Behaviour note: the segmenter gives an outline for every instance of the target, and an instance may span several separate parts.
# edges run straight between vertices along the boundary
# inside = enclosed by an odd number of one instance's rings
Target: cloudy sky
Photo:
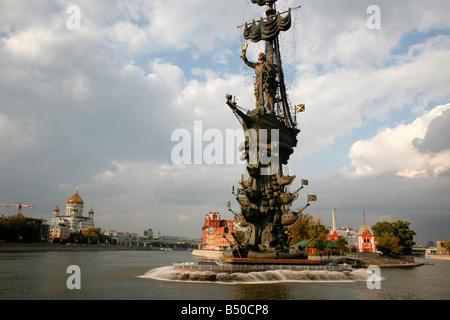
[[[242,63],[240,52],[245,42],[237,26],[262,16],[265,12],[248,0],[219,1],[203,0],[90,1],[62,0],[17,1],[0,0],[0,203],[22,202],[35,205],[35,209],[24,209],[24,215],[50,220],[53,207],[63,208],[78,186],[87,212],[93,205],[96,225],[104,230],[139,232],[149,228],[162,234],[200,238],[204,215],[211,211],[219,211],[224,218],[232,218],[225,203],[233,199],[231,188],[245,171],[245,166],[237,161],[226,164],[177,164],[171,152],[180,141],[171,139],[174,132],[189,132],[194,145],[194,124],[201,124],[201,133],[221,133],[224,146],[239,144],[226,138],[226,131],[239,129],[239,124],[225,103],[225,94],[240,95],[239,105],[253,108],[253,72]],[[337,224],[359,228],[365,211],[366,222],[408,220],[417,233],[416,242],[450,239],[450,169],[450,4],[449,0],[405,1],[318,0],[314,1],[280,1],[277,5],[278,11],[301,5],[294,15],[295,23],[282,38],[282,52],[290,99],[293,104],[304,103],[307,111],[298,115],[299,143],[286,170],[310,182],[294,205],[294,209],[306,204],[306,194],[316,194],[319,199],[308,208],[308,213],[331,225],[331,208],[337,209]],[[248,57],[254,61],[261,46],[250,42]],[[367,8],[374,4],[379,7],[379,15]],[[12,215],[11,209],[0,207],[0,213]],[[203,148],[210,144],[204,136]]]

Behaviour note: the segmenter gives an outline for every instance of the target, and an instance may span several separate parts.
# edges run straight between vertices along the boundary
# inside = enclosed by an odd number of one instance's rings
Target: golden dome
[[[67,202],[67,204],[84,204],[84,202],[82,198],[78,195],[78,188],[77,186],[76,192]]]
[[[79,210],[75,207],[70,210],[74,211],[78,211]]]
[[[55,212],[59,212],[60,210],[58,206],[57,205],[54,209]]]
[[[92,206],[89,212],[89,214],[94,214],[94,211]]]

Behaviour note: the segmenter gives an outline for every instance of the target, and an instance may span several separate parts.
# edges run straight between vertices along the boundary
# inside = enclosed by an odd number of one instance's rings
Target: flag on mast
[[[296,105],[296,113],[302,112],[305,111],[305,104],[298,104],[300,105]]]

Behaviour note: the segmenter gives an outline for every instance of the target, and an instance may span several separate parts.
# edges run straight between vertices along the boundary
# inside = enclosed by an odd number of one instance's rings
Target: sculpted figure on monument
[[[259,53],[258,62],[249,62],[244,52],[242,56],[244,63],[250,67],[255,69],[256,76],[256,80],[254,86],[254,91],[256,99],[256,109],[262,113],[264,112],[265,100],[267,109],[272,113],[274,112],[275,98],[277,83],[275,78],[276,74],[276,67],[268,61],[266,59],[266,55],[263,53]]]

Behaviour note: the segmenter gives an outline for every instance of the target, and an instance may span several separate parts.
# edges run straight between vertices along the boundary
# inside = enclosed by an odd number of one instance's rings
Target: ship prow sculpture
[[[238,148],[242,152],[241,159],[246,161],[248,178],[243,174],[239,182],[240,186],[233,193],[240,208],[240,212],[234,212],[228,202],[228,208],[235,216],[235,226],[246,229],[244,241],[236,240],[224,254],[225,259],[266,260],[308,259],[307,247],[291,246],[289,233],[292,226],[298,221],[300,213],[309,205],[309,201],[316,201],[316,195],[308,195],[307,204],[301,209],[293,212],[290,208],[304,186],[309,182],[303,179],[295,191],[289,192],[287,187],[298,183],[295,176],[284,175],[283,166],[288,164],[289,159],[298,143],[297,136],[300,131],[297,127],[295,116],[297,112],[304,110],[304,105],[290,106],[287,96],[280,53],[279,33],[291,29],[291,11],[300,7],[277,13],[275,6],[276,0],[250,0],[256,5],[267,6],[266,17],[243,25],[243,38],[252,42],[265,41],[265,53],[259,53],[257,62],[250,62],[246,56],[248,44],[245,44],[241,57],[244,63],[255,70],[254,92],[255,96],[255,108],[249,111],[239,106],[231,94],[226,96],[226,103],[237,117],[245,132],[245,140]]]

